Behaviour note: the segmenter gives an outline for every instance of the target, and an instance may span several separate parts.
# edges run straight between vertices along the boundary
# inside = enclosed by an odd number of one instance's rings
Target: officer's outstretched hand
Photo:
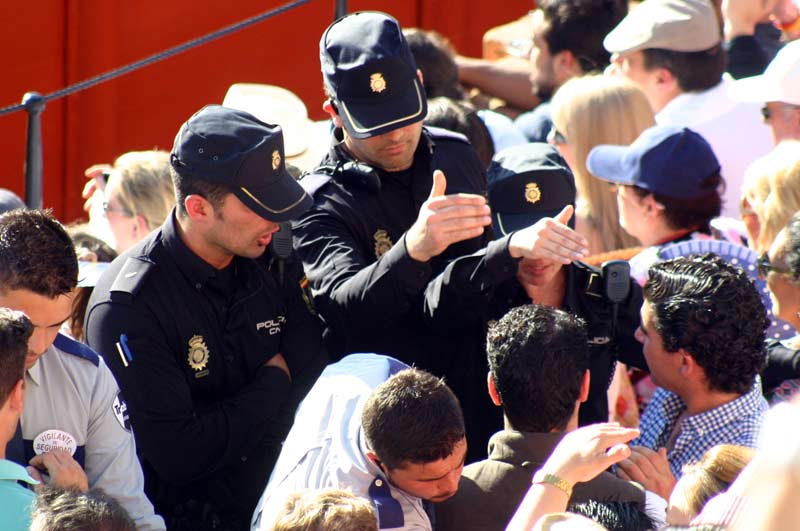
[[[445,195],[446,179],[442,171],[436,170],[433,175],[433,185],[429,197],[422,206],[417,219],[405,235],[405,243],[408,254],[415,260],[425,262],[443,252],[450,244],[480,236],[483,232],[485,227],[491,224],[490,210],[484,197],[476,194],[457,194]]]
[[[543,218],[533,225],[513,233],[509,242],[509,252],[513,258],[548,259],[564,264],[568,264],[575,260],[585,257],[588,253],[587,240],[566,225],[573,214],[573,205],[568,205],[554,218]]]
[[[48,474],[50,479],[47,483],[63,489],[77,489],[84,493],[89,489],[87,476],[81,466],[68,452],[62,451],[53,451],[34,456],[28,463],[32,466],[27,467],[29,474],[35,479],[44,483],[40,470],[44,471]]]
[[[276,367],[284,371],[291,381],[291,373],[289,368],[284,358],[281,353],[277,353],[267,361],[264,365]]]

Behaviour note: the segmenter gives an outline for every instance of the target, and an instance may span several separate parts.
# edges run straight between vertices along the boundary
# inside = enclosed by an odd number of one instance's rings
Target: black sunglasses
[[[555,126],[553,125],[550,130],[546,138],[548,143],[556,145],[559,144],[567,144],[567,140],[561,132],[557,130]]]
[[[765,252],[758,258],[757,262],[757,266],[758,274],[761,279],[765,279],[771,271],[779,274],[791,274],[791,271],[785,268],[774,266],[776,265],[771,264],[768,254]]]

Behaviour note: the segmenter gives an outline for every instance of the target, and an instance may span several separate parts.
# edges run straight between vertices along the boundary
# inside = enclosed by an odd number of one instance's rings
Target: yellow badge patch
[[[191,368],[197,371],[201,371],[206,368],[209,360],[210,354],[202,336],[198,335],[194,335],[188,342],[188,362]]]
[[[278,150],[274,150],[272,154],[272,166],[273,170],[277,170],[280,166],[281,161],[281,157],[279,152]]]
[[[387,89],[387,84],[384,78],[381,73],[375,73],[370,76],[370,87],[373,92],[378,93],[382,92]]]
[[[527,184],[525,190],[525,198],[527,202],[534,203],[538,202],[541,198],[541,192],[539,188],[537,183],[533,182]]]
[[[376,258],[380,258],[384,254],[390,250],[393,244],[386,230],[380,229],[375,232],[374,236],[375,244],[375,254]]]

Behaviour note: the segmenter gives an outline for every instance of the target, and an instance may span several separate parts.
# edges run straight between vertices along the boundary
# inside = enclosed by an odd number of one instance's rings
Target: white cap
[[[647,49],[656,48],[679,52],[698,52],[707,50],[719,44],[722,40],[720,27],[716,12],[710,0],[646,0],[633,10],[604,38],[603,45],[608,52],[622,54]]]
[[[753,102],[781,102],[794,105],[800,105],[800,40],[796,40],[785,45],[778,53],[762,75],[741,79],[734,82],[729,89],[729,95],[734,101]]]

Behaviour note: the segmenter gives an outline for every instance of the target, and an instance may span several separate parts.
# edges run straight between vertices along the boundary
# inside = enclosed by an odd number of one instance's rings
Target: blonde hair
[[[283,510],[272,527],[272,531],[378,531],[378,524],[376,514],[370,502],[355,495],[350,491],[330,488],[321,490],[308,490],[290,494],[285,503]]]
[[[164,222],[175,204],[175,197],[173,185],[170,174],[170,156],[167,151],[149,151],[129,152],[122,155],[115,160],[112,173],[109,179],[117,179],[119,183],[119,192],[118,199],[121,207],[130,212],[135,216],[142,216],[147,224],[148,230],[154,230]]]
[[[638,245],[637,240],[625,232],[620,226],[618,209],[615,196],[607,183],[592,175],[586,167],[586,159],[591,149],[600,144],[629,145],[646,129],[655,124],[653,111],[644,93],[629,81],[600,75],[589,75],[570,80],[560,87],[552,100],[551,112],[553,124],[566,138],[574,159],[572,170],[576,180],[577,196],[576,209],[578,215],[584,217],[597,235],[601,244],[600,253]]]
[[[728,489],[744,468],[755,456],[755,449],[742,446],[723,444],[715,446],[708,450],[698,462],[684,466],[682,479],[688,476],[691,482],[683,491],[687,509],[694,515],[700,512],[709,499]]]
[[[800,140],[786,140],[781,142],[766,155],[757,159],[747,168],[741,194],[758,218],[760,228],[756,241],[750,245],[759,253],[767,251],[779,232],[786,226],[794,213],[800,210]]]

